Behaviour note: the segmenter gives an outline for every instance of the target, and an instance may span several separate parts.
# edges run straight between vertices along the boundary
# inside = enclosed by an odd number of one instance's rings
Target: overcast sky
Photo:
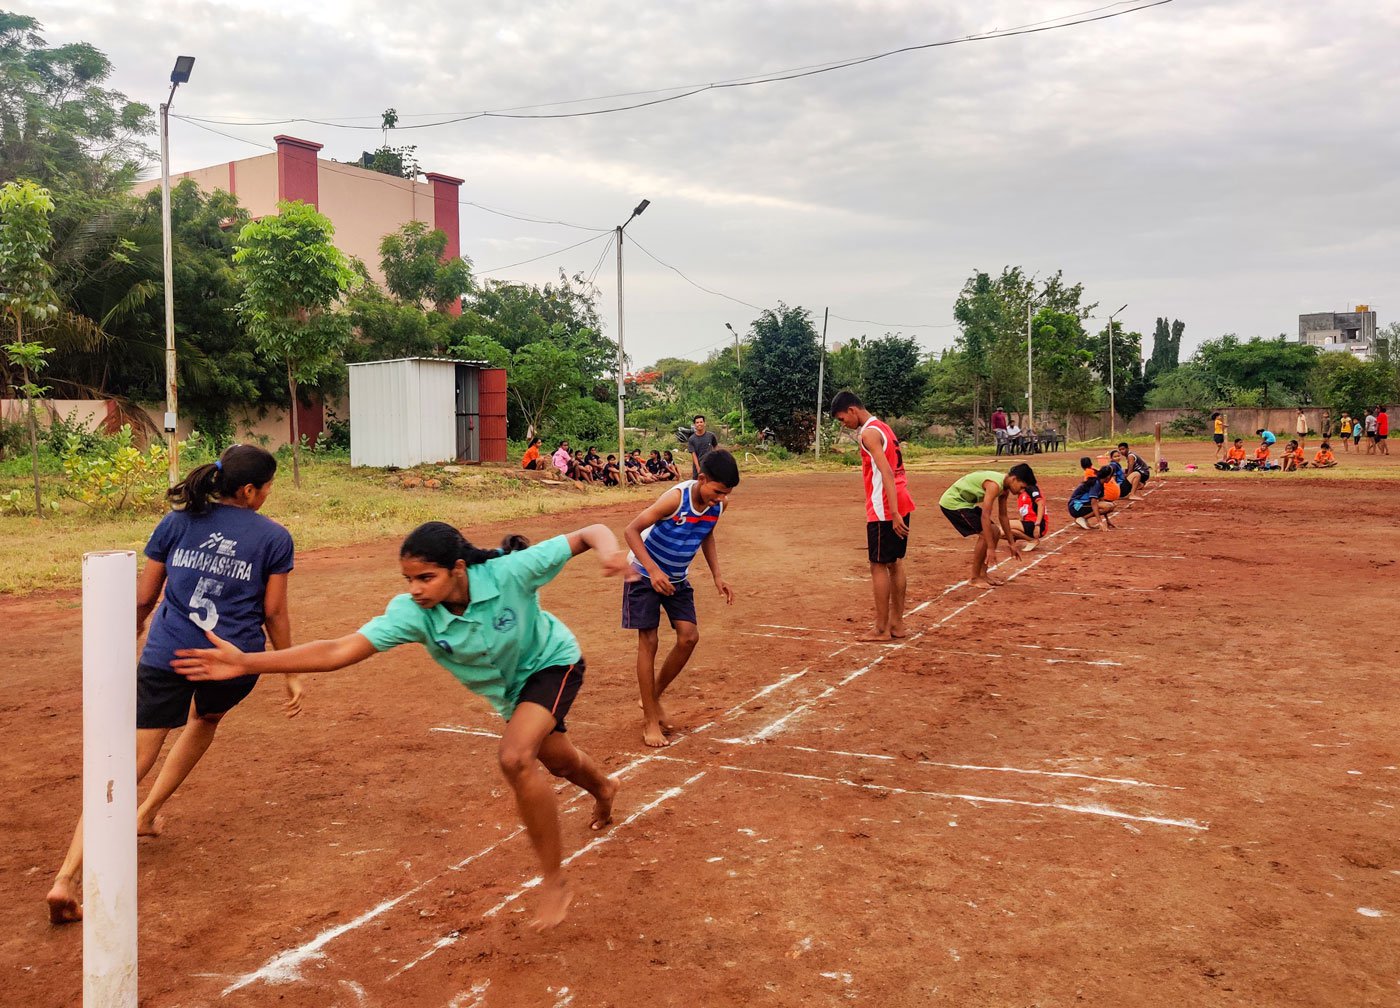
[[[912,52],[806,79],[704,93],[642,110],[581,118],[526,121],[487,119],[397,133],[394,143],[416,143],[423,169],[464,177],[463,198],[513,212],[607,229],[622,222],[643,196],[653,204],[626,232],[627,349],[638,365],[669,355],[702,358],[757,312],[698,290],[645,256],[630,238],[701,285],[761,307],[783,302],[878,324],[831,320],[831,340],[901,330],[931,350],[950,345],[955,295],[970,273],[1015,263],[1041,275],[1060,269],[1107,312],[1126,302],[1125,325],[1149,335],[1158,314],[1184,320],[1186,347],[1219,335],[1296,333],[1298,313],[1373,305],[1382,325],[1400,317],[1400,146],[1400,4],[1392,0],[1179,0],[1079,27]],[[719,0],[690,5],[611,0],[577,3],[338,0],[143,0],[46,0],[41,9],[10,4],[43,20],[49,42],[88,40],[116,63],[114,87],[156,106],[176,54],[197,56],[195,76],[177,95],[175,112],[232,119],[359,116],[368,125],[392,105],[409,125],[417,114],[467,113],[745,77],[1029,24],[1098,7],[1098,0],[860,0],[850,3]],[[462,248],[483,272],[589,238],[588,231],[513,221],[463,206]],[[297,124],[219,128],[262,145],[280,131],[324,142],[323,156],[346,160],[378,145],[380,133]],[[256,147],[174,122],[171,161],[175,171],[258,154]],[[591,272],[606,239],[492,276],[541,283],[563,268]],[[607,331],[616,336],[615,266],[610,252],[598,276]],[[617,99],[536,111],[597,109]]]

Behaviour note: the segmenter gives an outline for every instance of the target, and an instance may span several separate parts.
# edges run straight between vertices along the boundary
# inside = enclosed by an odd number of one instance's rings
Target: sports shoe
[[[1081,516],[1074,519],[1076,525],[1086,530],[1090,530],[1091,526],[1086,517]]]
[[[1037,545],[1036,541],[1031,541],[1023,544],[1022,549],[1022,553],[1028,553],[1034,551]]]

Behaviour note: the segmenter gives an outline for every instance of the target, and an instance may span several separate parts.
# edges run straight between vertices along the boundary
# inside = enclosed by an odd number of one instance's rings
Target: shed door
[[[465,365],[456,365],[456,448],[458,461],[479,461],[479,421],[478,369]]]

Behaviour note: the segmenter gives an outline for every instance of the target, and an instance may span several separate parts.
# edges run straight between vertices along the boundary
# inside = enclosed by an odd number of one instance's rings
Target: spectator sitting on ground
[[[667,450],[662,452],[663,461],[669,474],[667,478],[674,481],[679,481],[681,478],[678,468],[673,459],[673,454],[671,450]]]
[[[617,462],[615,454],[609,454],[603,467],[603,481],[605,486],[619,486],[619,475]]]
[[[1304,453],[1297,440],[1290,440],[1287,444],[1280,460],[1280,471],[1296,471],[1304,457]]]
[[[1300,468],[1310,465],[1314,468],[1329,468],[1337,466],[1337,461],[1331,450],[1330,443],[1324,440],[1319,449],[1315,454],[1311,463],[1304,462],[1300,464]]]
[[[530,439],[525,452],[522,458],[521,465],[522,469],[534,471],[540,469],[540,449],[541,439],[537,436]]]
[[[561,476],[568,477],[572,460],[568,441],[563,439],[552,456],[552,463]]]
[[[668,469],[663,461],[659,450],[652,449],[645,464],[648,473],[654,477],[656,481],[667,481],[672,478]]]
[[[1246,457],[1246,451],[1243,444],[1243,439],[1238,437],[1234,439],[1232,447],[1227,451],[1225,460],[1215,462],[1215,468],[1224,471],[1239,471],[1244,465]]]
[[[584,483],[594,483],[593,468],[585,461],[585,452],[581,449],[574,452],[572,458],[572,465],[569,474],[571,478]]]

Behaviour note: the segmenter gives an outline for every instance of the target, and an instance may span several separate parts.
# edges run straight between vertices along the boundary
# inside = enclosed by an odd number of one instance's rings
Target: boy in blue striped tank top
[[[699,477],[671,488],[627,526],[624,534],[631,553],[628,558],[642,578],[624,585],[622,627],[638,631],[637,675],[644,720],[643,740],[650,747],[668,746],[667,731],[671,729],[659,700],[685,666],[699,641],[694,595],[687,573],[697,551],[703,553],[716,587],[727,604],[733,603],[733,593],[721,575],[714,530],[729,494],[739,483],[738,465],[730,452],[714,448],[701,460]],[[661,609],[665,610],[676,635],[676,642],[657,673],[655,669]]]

